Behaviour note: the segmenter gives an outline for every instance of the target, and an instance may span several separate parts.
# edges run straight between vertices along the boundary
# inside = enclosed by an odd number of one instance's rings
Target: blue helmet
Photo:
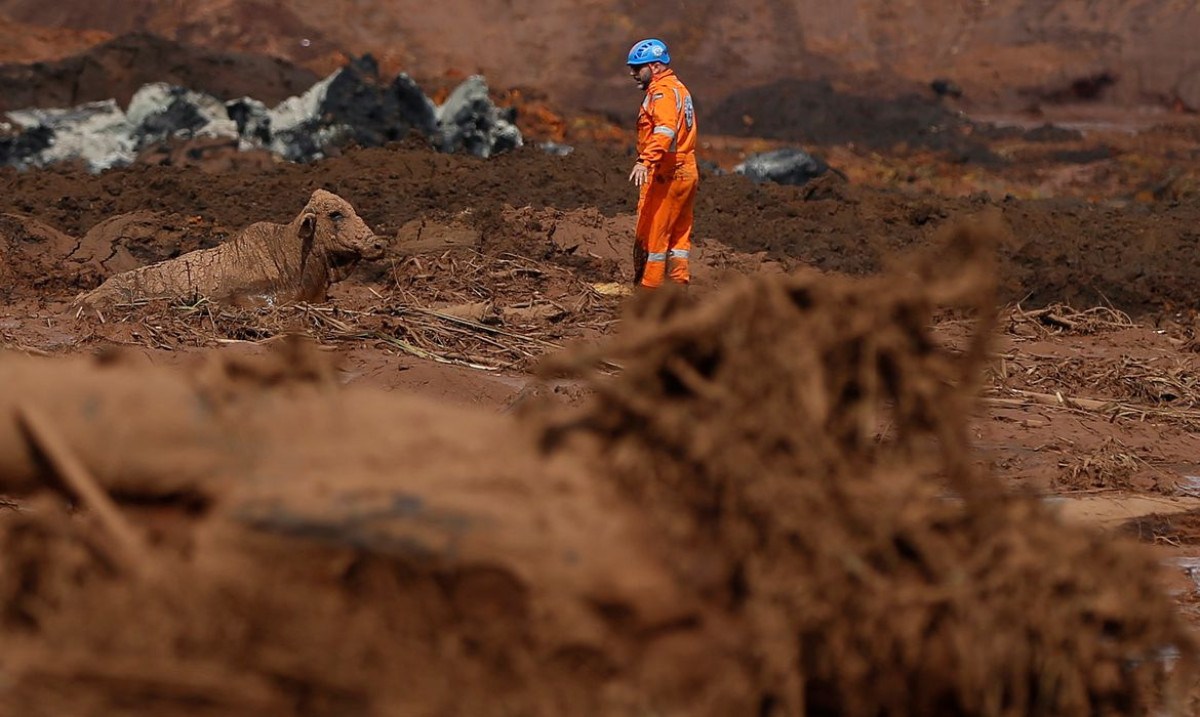
[[[635,66],[656,62],[667,64],[671,61],[666,44],[662,40],[650,38],[637,42],[629,51],[627,64]]]

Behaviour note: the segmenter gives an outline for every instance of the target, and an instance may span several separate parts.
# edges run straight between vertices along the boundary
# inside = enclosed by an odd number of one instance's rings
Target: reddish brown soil
[[[1142,714],[1156,704],[1164,644],[1190,645],[1177,618],[1199,627],[1193,476],[1200,475],[1199,172],[1194,121],[1127,133],[1131,117],[1114,114],[1115,126],[1082,134],[958,131],[985,158],[887,133],[871,148],[844,137],[812,137],[844,174],[794,189],[705,174],[698,209],[692,293],[629,306],[633,196],[622,138],[557,158],[529,149],[485,161],[436,154],[413,144],[355,151],[310,166],[284,165],[213,142],[201,152],[156,148],[141,165],[96,176],[69,167],[0,176],[0,371],[9,371],[0,446],[0,690],[19,713],[378,714],[982,714],[988,693],[1019,714],[1039,669],[1060,675],[1051,714]],[[114,272],[218,244],[252,221],[287,221],[319,186],[342,195],[390,242],[386,259],[361,266],[319,307],[148,306],[79,313],[71,299]],[[65,507],[39,431],[14,421],[16,395],[41,411],[147,544],[123,545],[87,500]],[[220,94],[291,94],[307,75],[275,62],[163,51],[155,59],[179,62],[178,81]],[[120,40],[87,59],[69,60],[26,84],[48,98],[134,87],[140,78]],[[976,214],[991,218],[998,262],[991,272],[950,250],[913,265],[895,254],[931,248],[940,229]],[[938,68],[933,59],[866,51],[853,33],[831,46],[820,19],[786,62],[844,55],[858,72],[886,60],[911,78]],[[26,19],[128,30],[162,23],[158,3],[131,4],[141,15],[16,1],[1,4]],[[312,68],[336,47],[360,48],[390,20],[339,26],[321,19],[346,7],[324,2],[288,29],[313,34]],[[704,156],[727,168],[744,154],[797,138],[782,107],[752,119],[775,138],[705,136]],[[963,46],[964,67],[1086,57],[1087,37],[1072,45]],[[268,25],[247,23],[245,36],[206,24],[202,6],[181,37],[271,41]],[[880,37],[945,16],[912,2]],[[1001,308],[994,330],[968,320],[994,282]],[[1043,90],[1081,67],[1067,63],[1030,76]],[[991,31],[1006,10],[996,3],[965,12]],[[427,48],[418,32],[393,47],[392,63]],[[743,134],[736,100],[712,126]],[[779,24],[782,4],[744,9],[744,15]],[[537,23],[592,16],[566,5]],[[423,33],[454,14],[451,4],[424,18]],[[534,379],[540,360],[559,356],[547,383]],[[703,4],[697,11],[727,22],[727,5]],[[289,343],[292,332],[311,335],[319,353]],[[524,44],[489,49],[501,65]],[[652,12],[641,7],[604,16],[619,21]],[[898,106],[905,122],[934,106]],[[700,31],[683,46],[703,55]],[[1044,14],[1032,34],[1058,22]]]
[[[33,26],[12,21],[0,14],[0,63],[22,63],[54,60],[82,52],[109,39],[109,33],[95,30],[75,30],[63,28]]]

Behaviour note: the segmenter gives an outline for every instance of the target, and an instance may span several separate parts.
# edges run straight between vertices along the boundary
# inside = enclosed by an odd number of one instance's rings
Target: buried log
[[[361,259],[375,259],[383,255],[384,240],[376,236],[345,199],[324,190],[316,190],[298,216],[287,225],[264,222],[252,224],[231,241],[214,248],[192,252],[176,258],[112,276],[96,289],[81,296],[77,302],[85,306],[98,307],[139,300],[164,298],[188,300],[203,297],[220,301],[262,296],[268,302],[323,301],[331,283],[345,278],[351,267]]]

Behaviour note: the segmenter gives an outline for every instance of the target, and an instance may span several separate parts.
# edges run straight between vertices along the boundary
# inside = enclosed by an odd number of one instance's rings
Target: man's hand
[[[640,187],[648,181],[649,177],[649,168],[645,165],[640,163],[636,163],[633,168],[629,176],[629,180],[637,187]]]

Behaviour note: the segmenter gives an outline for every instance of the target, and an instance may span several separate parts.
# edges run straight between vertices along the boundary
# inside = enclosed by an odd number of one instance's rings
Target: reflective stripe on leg
[[[641,280],[641,286],[648,288],[656,288],[662,285],[665,279],[666,269],[665,255],[651,253],[645,264]]]

